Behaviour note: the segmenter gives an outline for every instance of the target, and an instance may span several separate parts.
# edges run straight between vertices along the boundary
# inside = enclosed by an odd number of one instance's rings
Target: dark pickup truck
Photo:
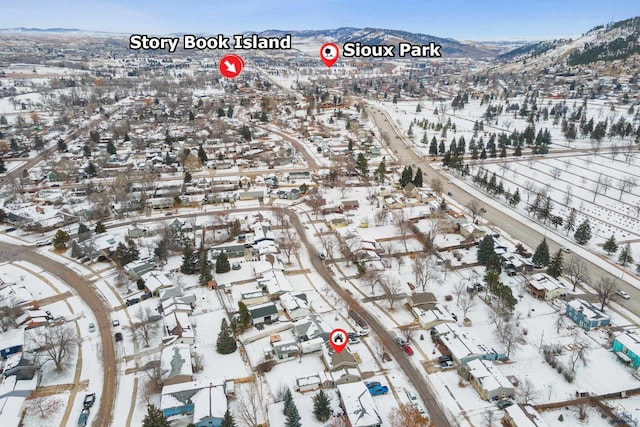
[[[86,395],[85,395],[83,403],[84,408],[88,409],[92,407],[95,401],[96,396],[95,393],[91,393]]]

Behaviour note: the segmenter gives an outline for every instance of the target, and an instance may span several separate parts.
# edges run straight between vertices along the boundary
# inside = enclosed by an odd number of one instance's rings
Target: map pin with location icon
[[[347,332],[342,329],[334,329],[329,336],[329,343],[336,353],[340,353],[344,349],[348,343],[348,336]]]
[[[338,46],[332,43],[326,43],[321,47],[320,52],[320,57],[327,67],[332,67],[338,59],[339,55],[339,51]]]

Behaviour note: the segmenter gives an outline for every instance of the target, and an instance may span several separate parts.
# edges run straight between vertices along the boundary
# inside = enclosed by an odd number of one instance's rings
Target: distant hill
[[[531,65],[545,65],[553,61],[563,61],[572,66],[589,64],[599,61],[610,61],[624,59],[634,55],[640,54],[640,16],[621,21],[597,26],[575,39],[565,39],[546,41],[519,47],[506,53],[499,55],[497,59],[508,60],[524,60]]]
[[[421,33],[415,33],[404,31],[387,29],[342,27],[337,29],[319,30],[287,31],[283,30],[268,30],[256,33],[261,36],[280,37],[290,33],[296,41],[303,39],[320,39],[341,44],[349,42],[357,42],[370,45],[397,45],[402,42],[426,45],[433,42],[442,46],[441,51],[443,58],[450,57],[491,57],[496,56],[492,49],[474,44],[463,43],[450,38],[444,38]],[[247,32],[244,34],[254,34],[254,32]]]
[[[57,28],[45,28],[47,29],[37,28],[17,27],[15,28],[0,28],[0,33],[74,33],[85,32],[79,29]]]

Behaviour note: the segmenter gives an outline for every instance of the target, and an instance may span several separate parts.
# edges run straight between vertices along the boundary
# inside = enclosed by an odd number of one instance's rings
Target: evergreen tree
[[[516,207],[520,202],[521,201],[521,197],[519,192],[519,188],[516,188],[516,190],[511,196],[509,199],[509,203],[512,207]]]
[[[620,254],[618,260],[621,265],[624,266],[629,263],[633,263],[633,258],[631,249],[630,244],[628,241],[627,244],[621,249]]]
[[[399,182],[400,187],[402,188],[409,183],[412,182],[413,176],[413,171],[411,166],[405,166],[402,171],[401,176]]]
[[[184,180],[183,180],[186,185],[192,181],[192,174],[188,171],[186,171],[184,176]]]
[[[264,123],[268,122],[268,119],[266,113],[264,111],[262,113],[261,112],[260,121]]]
[[[183,249],[183,259],[180,270],[184,274],[193,274],[196,270],[196,263],[197,265],[196,255],[191,244],[187,243]]]
[[[414,178],[413,183],[416,187],[421,188],[423,185],[423,175],[422,171],[420,167],[418,167]]]
[[[217,256],[216,261],[215,271],[217,274],[229,272],[231,268],[228,258],[225,252],[222,252]]]
[[[216,351],[220,354],[226,355],[235,352],[237,348],[237,344],[235,339],[232,334],[232,331],[228,323],[226,318],[223,318],[221,324],[220,332],[219,333],[216,344]]]
[[[383,183],[385,179],[386,173],[386,165],[384,157],[376,169],[374,173],[374,177],[377,183]]]
[[[55,235],[52,241],[52,243],[55,249],[59,250],[64,249],[66,249],[66,245],[70,238],[69,234],[60,228]]]
[[[330,401],[326,393],[321,389],[313,398],[314,405],[313,412],[317,420],[324,422],[328,420],[331,417],[332,413]]]
[[[212,271],[212,264],[209,259],[207,250],[201,245],[198,256],[199,279],[199,285],[206,285],[213,279],[211,269]]]
[[[97,169],[93,162],[89,162],[89,163],[86,169],[86,173],[91,177],[95,177],[97,174]]]
[[[221,107],[219,107],[217,111],[218,118],[219,116],[220,118],[225,116],[225,113],[223,108]]]
[[[492,236],[487,234],[483,238],[478,245],[477,254],[477,261],[485,265],[489,258],[494,251],[494,240]]]
[[[433,136],[430,143],[429,154],[435,156],[437,155],[438,151],[438,145],[437,140],[435,136]]]
[[[290,409],[294,403],[293,400],[292,394],[289,388],[288,387],[285,391],[284,395],[283,414],[287,414],[287,413]]]
[[[117,150],[115,146],[111,140],[108,141],[106,148],[107,152],[109,155],[113,155],[117,153]]]
[[[199,147],[198,152],[197,154],[201,164],[204,165],[205,165],[208,160],[208,157],[205,150],[204,149],[202,144],[200,144]]]
[[[480,159],[487,159],[487,156],[486,149],[483,148],[480,154]]]
[[[576,216],[577,216],[575,208],[572,208],[569,212],[565,221],[563,229],[568,233],[573,231],[575,230]]]
[[[241,301],[239,302],[238,303],[239,311],[239,315],[238,319],[239,325],[243,328],[245,328],[251,325],[251,316],[246,304]]]
[[[301,427],[301,423],[300,422],[301,418],[298,411],[297,406],[293,402],[286,414],[285,427]]]
[[[232,118],[234,113],[234,110],[232,106],[229,106],[227,112],[227,116],[228,118]]]
[[[446,151],[444,142],[445,141],[441,140],[438,146],[438,154],[440,155],[444,155]]]
[[[358,153],[356,162],[356,166],[361,175],[366,176],[368,173],[368,162],[364,154],[362,153]]]
[[[107,230],[106,231],[106,226],[100,221],[99,220],[96,224],[94,231],[97,234],[105,233]]]
[[[537,247],[534,253],[532,258],[532,262],[537,266],[548,266],[550,259],[549,248],[545,238]]]
[[[590,223],[588,219],[585,219],[578,227],[574,233],[574,237],[577,242],[582,245],[587,243],[592,237]]]
[[[90,237],[90,229],[82,222],[80,222],[79,225],[77,234],[80,241],[84,241]]]
[[[618,246],[616,242],[614,234],[612,234],[608,240],[604,243],[603,248],[607,253],[609,255],[618,251]]]
[[[236,427],[236,424],[234,419],[229,410],[228,408],[225,412],[221,425],[221,427]]]
[[[561,276],[563,272],[563,254],[560,248],[554,255],[551,259],[546,272],[552,277],[557,278]]]
[[[157,408],[152,404],[147,406],[147,413],[143,421],[142,427],[171,427],[171,426],[167,419],[159,408]]]
[[[497,275],[501,273],[502,269],[502,265],[501,258],[494,250],[490,254],[488,259],[486,263],[486,273],[493,273]]]
[[[190,110],[189,113],[189,121],[194,121],[195,117],[194,113]]]

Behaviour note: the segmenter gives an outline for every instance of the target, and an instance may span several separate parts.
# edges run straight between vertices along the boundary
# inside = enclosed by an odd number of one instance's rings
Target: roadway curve
[[[92,427],[110,427],[112,420],[113,408],[117,385],[117,375],[114,343],[111,336],[110,314],[111,310],[96,293],[91,285],[74,271],[68,267],[34,251],[32,248],[0,242],[0,249],[3,255],[3,261],[9,261],[22,260],[38,266],[59,278],[75,290],[76,294],[86,303],[93,312],[101,338],[103,369],[103,387],[100,397],[100,405],[92,423]],[[83,357],[97,357],[98,355],[86,355]]]
[[[517,240],[532,248],[536,248],[543,238],[547,239],[551,254],[561,247],[570,247],[575,252],[571,255],[581,259],[584,263],[588,272],[587,277],[591,278],[593,285],[597,278],[604,277],[609,278],[617,284],[618,288],[625,291],[632,297],[628,300],[616,301],[636,315],[640,315],[640,290],[625,281],[620,280],[624,274],[621,270],[617,276],[613,274],[579,254],[590,252],[585,248],[550,231],[544,235],[529,225],[530,219],[483,194],[478,190],[474,193],[469,192],[466,187],[456,185],[456,180],[449,181],[450,177],[447,173],[433,167],[431,161],[427,161],[413,150],[408,144],[398,128],[387,113],[379,108],[369,104],[367,110],[381,132],[387,132],[392,136],[389,140],[389,144],[403,164],[415,164],[422,167],[423,172],[426,171],[425,182],[429,179],[438,177],[442,181],[444,193],[453,193],[450,197],[463,206],[468,205],[471,200],[477,200],[486,208],[485,218],[491,218],[491,222]],[[626,277],[634,277],[628,271]],[[501,205],[499,209],[494,206]]]

